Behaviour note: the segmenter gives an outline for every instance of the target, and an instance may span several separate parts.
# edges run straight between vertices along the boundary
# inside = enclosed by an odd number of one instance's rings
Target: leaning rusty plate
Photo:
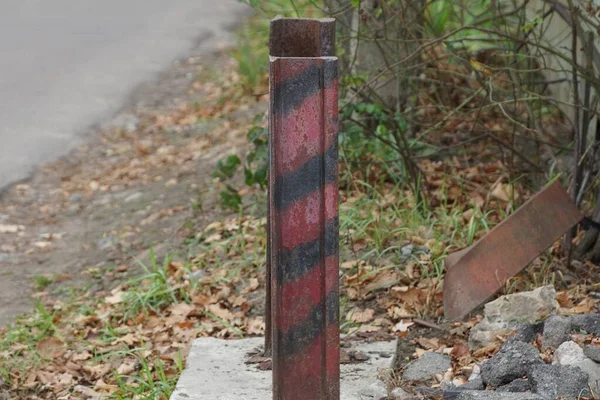
[[[561,187],[559,182],[555,182],[534,196],[509,217],[502,222],[472,246],[450,255],[446,258],[446,273],[444,283],[444,307],[446,319],[458,319],[463,317],[487,300],[513,276],[522,270],[542,252],[550,246],[567,231],[580,221],[583,216],[575,205],[566,191]]]

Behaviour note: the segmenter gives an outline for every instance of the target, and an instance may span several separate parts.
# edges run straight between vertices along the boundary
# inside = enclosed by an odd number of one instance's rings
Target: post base
[[[271,371],[260,371],[256,365],[246,365],[247,355],[264,343],[264,338],[253,338],[237,340],[225,340],[210,338],[200,338],[193,343],[185,369],[170,400],[271,400],[273,395],[271,385],[272,375]],[[385,342],[363,343],[355,342],[351,350],[357,350],[369,356],[369,361],[353,364],[345,364],[341,366],[341,400],[360,400],[369,399],[370,386],[377,383],[378,369],[389,368],[395,348],[395,342]]]

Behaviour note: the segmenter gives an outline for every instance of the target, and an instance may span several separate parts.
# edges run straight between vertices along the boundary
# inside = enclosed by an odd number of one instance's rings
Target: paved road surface
[[[235,0],[0,0],[0,189],[9,183],[26,177],[35,166],[64,154],[76,145],[88,127],[101,121],[120,109],[133,89],[139,84],[150,79],[191,48],[199,45],[210,51],[214,47],[215,37],[221,37],[248,9]]]

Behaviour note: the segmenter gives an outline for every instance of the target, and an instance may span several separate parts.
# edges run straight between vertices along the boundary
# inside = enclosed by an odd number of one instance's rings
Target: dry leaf
[[[178,304],[174,304],[169,307],[169,311],[171,312],[171,315],[182,316],[180,317],[185,318],[196,309],[195,308],[194,306],[187,303],[176,303]]]
[[[108,373],[109,373],[111,368],[110,364],[101,364],[92,366],[87,365],[83,367],[83,370],[88,373],[95,379],[101,378],[102,377]]]
[[[357,289],[353,287],[350,287],[346,289],[346,294],[349,300],[357,300],[359,297],[359,293]]]
[[[73,362],[84,361],[89,359],[93,356],[86,350],[81,353],[74,354],[71,358],[71,359]]]
[[[370,308],[364,309],[356,308],[348,312],[347,316],[347,320],[357,323],[365,323],[374,320],[375,310]]]
[[[585,314],[590,313],[594,309],[596,302],[594,299],[587,297],[575,306],[567,309],[561,309],[561,313],[568,314]]]
[[[412,313],[407,310],[404,306],[393,306],[386,311],[388,311],[388,315],[394,320],[396,320],[404,318],[409,318],[413,317]]]
[[[514,190],[514,186],[509,184],[504,184],[500,183],[491,191],[491,197],[497,200],[508,203],[509,202],[518,199],[518,195]]]
[[[111,295],[112,296],[107,296],[105,299],[106,303],[111,304],[118,304],[122,302],[123,302],[124,292],[122,291],[116,291],[116,292]]]
[[[127,361],[121,364],[117,369],[117,373],[121,375],[127,375],[135,371],[136,364],[136,360],[127,360]]]
[[[440,346],[439,339],[437,338],[427,338],[421,337],[415,340],[421,346],[426,349],[431,350],[437,350]]]
[[[247,292],[251,292],[256,290],[259,286],[259,282],[257,278],[252,278],[249,280],[249,284],[246,289]]]
[[[230,310],[227,309],[222,307],[218,304],[212,304],[207,307],[207,311],[209,312],[218,318],[224,320],[229,321],[233,320],[234,317]]]
[[[0,233],[16,233],[25,229],[25,227],[21,225],[10,225],[0,224]]]
[[[570,308],[574,307],[574,304],[570,298],[569,293],[566,291],[561,291],[556,294],[556,299],[559,304],[560,308]]]
[[[192,301],[194,304],[201,305],[206,305],[210,303],[210,297],[200,293],[192,297]]]
[[[253,335],[263,335],[265,331],[265,322],[263,317],[255,317],[257,318],[252,318],[248,320],[247,327],[247,333]]]
[[[416,306],[423,305],[426,295],[423,290],[419,288],[403,286],[404,287],[392,287],[392,294],[398,299],[406,305],[411,306]]]
[[[341,263],[340,268],[345,269],[351,269],[358,265],[359,264],[359,260],[351,260]]]
[[[413,325],[414,325],[414,322],[410,321],[404,322],[405,321],[401,321],[394,325],[393,330],[395,332],[408,332],[408,328]]]
[[[467,344],[461,341],[454,345],[450,354],[455,358],[458,359],[469,356],[470,355],[470,351]]]
[[[140,343],[140,339],[132,333],[129,333],[117,339],[110,344],[114,346],[119,343],[124,343],[128,345],[128,346],[132,346],[136,343]]]
[[[368,324],[366,325],[361,325],[359,329],[359,332],[366,333],[371,333],[379,331],[382,328],[372,325]]]
[[[426,240],[418,236],[412,236],[411,235],[410,240],[413,244],[422,245],[420,246],[425,245],[426,241]]]
[[[399,275],[396,271],[388,269],[378,274],[365,288],[365,293],[367,294],[373,291],[384,289],[391,287],[399,282]]]
[[[63,342],[59,339],[55,337],[45,337],[39,342],[36,347],[38,354],[44,358],[50,359],[54,359],[59,357],[64,354],[66,350]]]
[[[80,385],[78,385],[74,387],[74,391],[82,394],[88,398],[88,400],[101,400],[103,395],[99,393],[90,388]]]

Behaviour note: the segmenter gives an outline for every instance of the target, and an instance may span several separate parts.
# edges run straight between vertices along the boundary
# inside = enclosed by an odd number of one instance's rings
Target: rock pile
[[[571,339],[573,334],[587,334],[600,337],[600,314],[594,314],[567,316],[556,315],[557,308],[554,289],[549,286],[527,292],[501,297],[485,306],[485,316],[481,323],[472,329],[469,338],[469,345],[473,351],[491,345],[498,335],[504,335],[508,331],[515,331],[495,355],[481,364],[480,387],[462,385],[453,389],[453,393],[459,393],[454,398],[461,400],[476,399],[524,400],[529,399],[566,399],[597,398],[600,394],[600,346],[592,345],[580,345]],[[538,339],[538,347],[532,345]]]
[[[501,297],[485,306],[483,320],[470,330],[469,345],[471,351],[498,348],[498,337],[505,338],[498,350],[492,357],[475,365],[468,381],[460,386],[453,386],[460,381],[441,381],[440,388],[435,394],[438,398],[464,400],[541,400],[600,398],[600,338],[600,313],[570,316],[558,315],[555,289],[550,286],[530,291]],[[422,357],[408,364],[402,376],[403,381],[412,381],[415,385],[441,375],[450,368],[450,359],[443,355],[425,353]],[[417,391],[424,388],[414,387]]]

